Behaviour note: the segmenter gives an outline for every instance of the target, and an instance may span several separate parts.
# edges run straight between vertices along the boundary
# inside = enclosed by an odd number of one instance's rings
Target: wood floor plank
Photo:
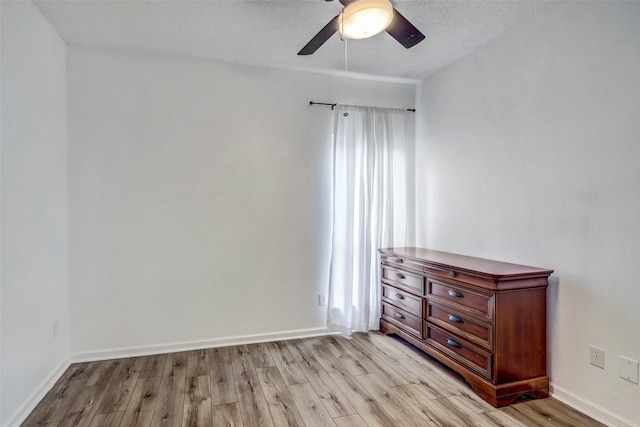
[[[464,392],[460,394],[439,399],[448,402],[451,406],[456,408],[459,412],[465,413],[471,417],[485,412],[494,410],[495,408],[480,398],[473,392],[469,391],[470,392]]]
[[[106,388],[101,385],[98,384],[90,386],[85,386],[76,399],[74,403],[69,409],[69,411],[60,423],[60,427],[72,426],[75,427],[82,427],[89,426],[93,417],[96,413],[102,398],[106,392]]]
[[[199,350],[188,351],[187,371],[187,377],[194,377],[206,375],[209,375],[210,366],[209,361],[209,351],[206,349]]]
[[[162,376],[164,371],[165,365],[168,358],[168,354],[162,354],[156,355],[138,357],[134,366],[134,370],[138,371],[138,378],[148,378],[153,377]]]
[[[289,426],[304,426],[305,424],[293,400],[289,390],[277,367],[273,366],[271,367],[257,368],[258,375],[270,412],[273,421],[276,426],[286,425]]]
[[[184,400],[182,427],[208,427],[212,426],[213,417],[212,416],[212,408],[210,392],[210,379],[208,375],[187,377],[187,394]]]
[[[66,381],[63,386],[55,387],[48,393],[40,404],[36,408],[32,414],[27,419],[28,425],[34,425],[50,423],[59,423],[66,415],[72,407],[84,389],[84,385],[78,382]]]
[[[124,413],[121,427],[140,426],[152,426],[153,415],[158,399],[162,378],[158,376],[153,377],[139,378],[134,388],[128,405]]]
[[[169,354],[166,362],[159,393],[153,416],[152,423],[153,426],[162,426],[173,427],[181,425],[182,421],[183,408],[186,391],[186,376],[187,362],[188,356],[186,352]]]
[[[384,340],[384,344],[380,346],[380,340],[374,342],[374,338],[379,334],[372,333],[370,334],[354,333],[352,340],[366,353],[371,354],[377,364],[385,365],[387,371],[391,370],[397,373],[401,379],[405,379],[409,383],[421,384],[431,390],[433,395],[433,399],[450,396],[461,393],[461,389],[465,389],[467,387],[452,387],[450,379],[446,382],[438,375],[434,375],[433,371],[428,369],[411,369],[411,365],[407,366],[405,358],[401,352],[394,350],[394,346],[388,346],[392,341],[388,340]],[[402,385],[395,382],[395,385]]]
[[[114,412],[116,413],[103,414],[99,414],[95,415],[89,427],[119,427],[123,416],[123,412]]]
[[[342,390],[346,397],[369,427],[385,427],[402,426],[402,420],[394,420],[374,398],[362,386],[351,374],[345,374],[333,372],[330,375],[338,387]]]
[[[342,417],[334,418],[334,421],[337,427],[368,427],[360,415],[354,414],[355,415],[350,415]]]
[[[358,359],[353,356],[353,354],[346,349],[343,344],[348,340],[342,337],[328,336],[322,343],[340,360],[341,364],[347,368],[352,375],[361,375],[371,373],[366,367],[362,365]]]
[[[212,404],[215,405],[238,402],[238,395],[228,347],[222,347],[209,349],[208,353],[209,365],[209,373],[211,384],[211,396]]]
[[[99,364],[99,362],[85,362],[83,363],[75,363],[70,365],[69,367],[61,377],[60,380],[64,382],[65,381],[87,381],[91,374],[96,368]]]
[[[167,361],[165,362],[164,369],[162,376],[165,377],[173,376],[174,377],[183,376],[186,378],[188,359],[188,352],[178,352],[167,354]]]
[[[463,414],[461,418],[459,413],[443,404],[437,399],[431,400],[425,393],[425,388],[421,385],[411,384],[392,387],[394,391],[409,405],[417,412],[430,419],[432,424],[443,427],[457,427],[465,425],[469,425],[467,417]]]
[[[321,341],[315,340],[317,341],[304,341],[304,343],[323,369],[328,372],[332,372],[341,373],[345,375],[351,375],[351,373],[341,362],[335,354],[328,349],[326,345]]]
[[[122,363],[124,359],[120,360],[113,360],[105,361],[98,365],[93,371],[89,377],[87,381],[87,385],[92,386],[97,384],[104,385],[109,383],[115,371],[117,371]]]
[[[445,398],[437,399],[431,401],[434,405],[451,414],[452,413],[466,425],[475,423],[475,421],[482,412],[478,412],[478,408],[473,401],[464,396],[453,396]]]
[[[501,408],[501,411],[520,421],[528,425],[553,426],[567,426],[602,427],[604,425],[579,412],[573,410],[563,403],[554,399],[545,399],[541,400],[534,400],[518,403],[505,408]]]
[[[230,348],[230,352],[242,416],[243,424],[249,426],[273,426],[273,422],[265,399],[255,367],[246,346],[236,346]]]
[[[356,413],[356,409],[351,404],[345,396],[343,392],[330,376],[328,371],[324,369],[320,363],[301,339],[300,341],[291,341],[287,343],[289,350],[303,373],[329,413],[333,417],[338,417]]]
[[[371,373],[375,374],[382,378],[391,386],[408,384],[412,382],[407,376],[403,375],[404,368],[400,365],[393,366],[387,363],[384,358],[379,356],[379,353],[363,345],[360,340],[355,337],[343,344],[346,350],[353,354],[354,358],[358,359],[362,365]]]
[[[84,419],[84,423],[82,420],[83,418],[83,413],[67,413],[61,422],[55,424],[58,427],[75,427],[80,426],[85,427],[89,427],[95,414],[93,414],[89,417]],[[27,426],[29,425],[23,422],[22,426]]]
[[[368,338],[375,347],[387,348],[398,356],[396,362],[400,365],[404,366],[406,370],[422,372],[423,375],[428,375],[431,384],[448,391],[442,393],[446,395],[459,394],[460,391],[469,389],[468,385],[454,377],[440,365],[435,362],[421,351],[408,343],[394,336],[386,336],[378,332],[372,332],[367,334]]]
[[[42,399],[35,407],[31,412],[26,418],[22,425],[23,426],[30,426],[34,425],[43,424],[45,416],[43,413],[52,403],[54,398],[53,387]],[[58,381],[54,387],[59,387],[63,384],[68,385],[68,382],[60,383]]]
[[[213,427],[243,427],[240,408],[238,402],[231,403],[227,403],[213,406]]]
[[[567,426],[572,424],[558,424],[551,422],[551,419],[539,419],[539,415],[536,410],[524,405],[520,406],[512,405],[508,408],[504,408],[500,411],[522,422],[526,425],[535,425],[541,427],[549,427],[557,425],[562,425]]]
[[[342,363],[346,358],[340,359],[325,345],[325,340],[320,341],[306,341],[307,345],[311,347],[313,354],[321,365],[324,371],[329,373],[334,382],[345,395],[348,402],[354,402],[353,406],[360,412],[364,410],[368,412],[364,417],[370,425],[385,425],[387,415],[380,405],[370,400],[368,394],[364,401],[357,395],[361,389],[359,383],[353,381],[358,377],[353,377],[350,372]],[[349,344],[344,342],[344,352]],[[354,393],[350,395],[347,391]],[[340,379],[344,381],[336,380]]]
[[[255,367],[258,368],[270,367],[275,366],[275,364],[268,347],[265,343],[256,343],[248,346],[251,357]]]
[[[295,361],[291,353],[284,342],[280,341],[281,342],[269,343],[267,345],[275,364],[278,368],[284,380],[287,385],[300,384],[307,382],[307,379]]]
[[[125,411],[137,379],[138,373],[134,368],[135,364],[135,358],[128,359],[123,359],[117,369],[115,370],[98,408],[97,414],[107,414]]]
[[[493,410],[478,415],[474,420],[478,427],[528,427],[527,425],[517,420],[509,415],[498,410]]]
[[[309,383],[288,386],[295,404],[301,415],[305,425],[308,427],[315,427],[336,426],[332,418],[327,411],[319,398]]]
[[[383,381],[375,374],[368,374],[357,376],[356,379],[362,386],[394,419],[403,419],[403,426],[410,426],[417,427],[433,425],[430,418],[421,412],[414,410],[412,406],[406,404],[403,398],[390,388],[386,382],[387,378]]]

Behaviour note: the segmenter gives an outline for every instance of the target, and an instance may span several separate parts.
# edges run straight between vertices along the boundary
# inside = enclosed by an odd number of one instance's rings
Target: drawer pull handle
[[[396,312],[395,315],[396,318],[401,319],[405,319],[405,317],[402,313]]]
[[[459,317],[452,314],[449,314],[448,316],[449,320],[454,322],[461,323],[462,323],[462,319]]]
[[[461,344],[456,341],[452,339],[447,339],[447,343],[452,346],[457,348],[461,348]]]
[[[450,271],[449,272],[449,276],[453,278],[454,277],[456,276],[456,272],[452,270]]]
[[[395,295],[397,299],[403,300],[405,299],[404,295],[400,294],[401,293],[396,293]]]
[[[454,290],[449,290],[448,293],[450,296],[455,297],[461,298],[463,296],[462,293],[458,292]]]
[[[399,279],[404,279],[406,278],[405,275],[404,275],[400,273],[396,273],[396,277]]]
[[[397,261],[397,263],[402,263],[405,261],[401,258],[398,258]]]

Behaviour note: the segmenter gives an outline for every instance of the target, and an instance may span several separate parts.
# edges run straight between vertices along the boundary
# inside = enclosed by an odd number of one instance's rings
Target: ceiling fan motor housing
[[[347,5],[339,16],[338,25],[339,32],[343,38],[352,39],[362,39],[371,37],[376,35],[388,28],[392,21],[394,16],[394,10],[393,6],[389,0],[358,0]]]

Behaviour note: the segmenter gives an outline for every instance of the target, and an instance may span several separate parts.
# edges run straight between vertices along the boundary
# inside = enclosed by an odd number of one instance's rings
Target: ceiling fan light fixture
[[[357,0],[347,5],[339,16],[338,27],[340,33],[343,38],[350,39],[362,39],[372,37],[387,29],[393,20],[394,12],[393,6],[389,0]]]

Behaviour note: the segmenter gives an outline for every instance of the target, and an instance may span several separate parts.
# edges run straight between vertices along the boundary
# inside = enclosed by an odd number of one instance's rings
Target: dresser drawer
[[[391,267],[407,270],[407,269],[416,273],[417,274],[421,274],[424,270],[424,264],[414,260],[394,255],[381,254],[380,259],[381,263],[388,265]]]
[[[422,299],[388,285],[382,284],[382,297],[385,301],[394,305],[419,317],[422,317],[422,310],[423,304]]]
[[[491,354],[476,348],[462,339],[430,324],[425,321],[425,331],[426,341],[432,346],[485,377],[491,380],[492,372],[492,358]]]
[[[406,271],[385,266],[382,269],[382,278],[400,286],[403,286],[420,294],[423,294],[423,277]]]
[[[458,305],[464,310],[468,310],[489,319],[493,319],[493,295],[479,293],[468,290],[455,284],[437,281],[431,279],[427,279],[428,283],[428,287],[427,291],[428,297],[435,297],[441,300]]]
[[[433,323],[484,347],[489,350],[493,350],[493,329],[491,324],[478,321],[472,319],[468,316],[459,313],[446,307],[424,300],[425,307],[426,319]]]
[[[422,337],[422,319],[405,311],[383,302],[382,305],[382,318],[414,335],[418,337]]]

